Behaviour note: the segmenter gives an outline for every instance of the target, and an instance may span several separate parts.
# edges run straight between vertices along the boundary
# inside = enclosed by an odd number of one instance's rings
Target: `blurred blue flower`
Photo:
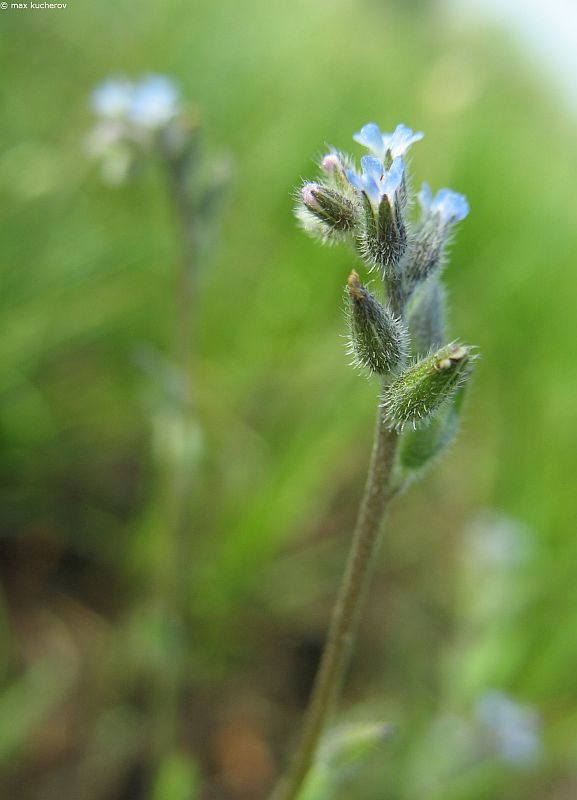
[[[424,135],[422,132],[414,132],[402,124],[398,125],[393,133],[381,133],[379,127],[374,123],[368,123],[357,133],[353,134],[353,139],[368,149],[378,158],[384,161],[387,154],[393,159],[404,156],[413,143],[422,139]]]
[[[440,189],[434,198],[428,184],[424,183],[421,191],[418,196],[419,203],[426,214],[434,215],[438,215],[443,223],[452,225],[464,219],[469,214],[469,205],[465,196],[446,188]]]
[[[128,114],[133,100],[134,90],[134,86],[132,82],[123,77],[117,77],[108,79],[96,87],[92,92],[90,97],[90,101],[92,109],[96,115],[106,119],[116,119],[124,117]]]
[[[375,206],[379,205],[385,195],[392,205],[395,201],[397,192],[402,183],[404,174],[404,165],[401,157],[395,158],[390,168],[386,169],[381,161],[373,156],[363,156],[361,160],[362,174],[358,175],[354,170],[347,170],[347,176],[350,183],[357,189],[364,192]]]
[[[496,690],[488,690],[479,700],[476,707],[476,718],[486,729],[493,740],[499,755],[503,760],[518,767],[527,767],[534,763],[539,757],[541,750],[541,741],[537,714],[533,708],[521,705],[509,697],[506,693]]]
[[[530,560],[534,553],[534,545],[532,531],[518,520],[490,511],[485,511],[477,516],[467,527],[464,540],[465,548],[463,553],[478,581],[481,574],[493,574],[497,571],[502,570],[508,572]]]
[[[135,124],[152,129],[163,127],[181,112],[179,91],[171,80],[161,75],[150,75],[139,82],[135,87],[128,112],[129,119]]]

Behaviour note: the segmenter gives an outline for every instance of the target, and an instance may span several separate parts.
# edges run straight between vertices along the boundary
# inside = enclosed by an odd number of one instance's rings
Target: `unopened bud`
[[[309,209],[316,212],[321,210],[321,207],[316,198],[315,192],[319,191],[320,187],[318,183],[309,182],[302,187],[301,196],[304,203]]]
[[[331,151],[323,156],[320,162],[320,168],[325,175],[330,186],[351,199],[354,199],[354,193],[347,177],[347,170],[351,165],[350,158],[344,154],[336,151]]]
[[[347,232],[352,229],[355,219],[355,209],[351,200],[338,191],[315,182],[306,182],[301,190],[301,198],[304,205],[315,217],[331,229],[341,232]]]
[[[399,375],[385,390],[382,399],[382,406],[385,416],[391,427],[400,430],[408,423],[414,427],[426,421],[454,396],[458,388],[464,384],[472,371],[472,364],[476,357],[471,352],[471,348],[458,344],[451,344],[443,347],[436,352],[422,359]]]
[[[357,273],[353,271],[349,277],[347,284],[347,290],[349,302],[350,351],[358,364],[378,374],[387,375],[404,363],[406,357],[408,337],[406,327],[361,284]]]
[[[341,163],[339,158],[336,153],[329,153],[323,157],[320,163],[321,168],[327,175],[331,175],[336,171],[341,169]]]

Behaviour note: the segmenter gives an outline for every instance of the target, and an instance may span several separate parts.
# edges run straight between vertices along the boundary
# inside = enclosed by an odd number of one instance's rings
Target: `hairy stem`
[[[313,762],[323,733],[329,721],[341,691],[345,672],[354,641],[360,613],[375,561],[386,512],[395,491],[392,479],[394,462],[399,434],[388,429],[379,408],[369,471],[348,560],[333,612],[326,643],[309,704],[302,734],[292,764],[273,792],[272,800],[293,800],[297,798]]]

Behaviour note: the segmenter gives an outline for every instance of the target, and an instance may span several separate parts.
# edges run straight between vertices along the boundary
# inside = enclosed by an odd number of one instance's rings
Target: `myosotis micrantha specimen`
[[[168,645],[158,651],[163,668],[142,673],[151,716],[149,766],[160,783],[179,734],[183,683],[189,652],[184,646],[173,647],[171,642],[185,640],[185,630],[191,605],[189,586],[191,565],[190,544],[193,533],[195,488],[202,465],[202,431],[197,412],[194,350],[200,275],[210,246],[227,180],[228,167],[225,159],[207,163],[201,144],[201,126],[197,111],[185,103],[177,85],[165,75],[145,75],[136,81],[120,76],[107,79],[93,90],[90,100],[96,121],[86,141],[86,153],[98,162],[103,180],[116,186],[136,177],[148,160],[159,166],[172,212],[179,257],[170,280],[175,288],[170,317],[173,330],[171,350],[165,355],[148,346],[141,346],[135,356],[151,379],[150,390],[154,451],[157,458],[158,489],[153,494],[159,501],[162,541],[154,551],[154,558],[143,559],[148,568],[149,598],[133,617]],[[194,780],[183,773],[183,780]],[[155,519],[155,512],[146,516]]]
[[[456,341],[447,343],[445,328],[445,297],[441,281],[447,246],[455,225],[467,216],[469,209],[465,196],[443,188],[434,197],[426,183],[419,194],[420,219],[410,218],[411,197],[404,158],[411,145],[424,137],[401,124],[391,133],[383,134],[375,123],[369,123],[352,137],[370,152],[360,159],[360,172],[349,155],[333,150],[320,160],[321,177],[304,183],[299,190],[296,213],[304,229],[323,243],[349,243],[369,272],[376,273],[382,282],[384,299],[370,292],[353,269],[346,284],[350,351],[356,364],[381,380],[375,435],[369,472],[346,569],[332,615],[327,641],[309,704],[304,729],[291,766],[274,791],[274,800],[295,800],[315,760],[322,736],[338,699],[369,576],[390,502],[409,481],[447,447],[456,432],[463,394],[476,357],[471,347]]]

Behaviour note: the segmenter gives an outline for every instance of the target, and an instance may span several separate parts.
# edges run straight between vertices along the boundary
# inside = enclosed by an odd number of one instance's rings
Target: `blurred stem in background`
[[[167,177],[167,189],[173,210],[176,235],[179,241],[180,259],[176,269],[171,362],[177,379],[171,426],[182,439],[166,462],[163,486],[164,513],[166,522],[166,562],[162,565],[156,600],[160,626],[167,626],[167,645],[174,641],[176,646],[170,657],[166,658],[164,669],[154,682],[153,714],[154,748],[160,765],[166,754],[171,752],[178,742],[179,702],[185,677],[183,673],[182,644],[186,638],[184,631],[187,602],[187,582],[191,557],[190,544],[192,533],[191,500],[199,465],[200,449],[194,446],[194,457],[190,457],[188,444],[199,432],[195,407],[195,385],[193,355],[193,343],[198,280],[199,258],[197,209],[191,190],[198,154],[199,126],[194,124],[189,130],[181,129],[176,137],[170,128],[162,130],[158,139],[158,152]]]
[[[167,188],[174,212],[176,233],[178,238],[181,260],[177,268],[175,284],[175,306],[172,360],[181,378],[180,394],[177,412],[180,417],[175,428],[182,430],[186,442],[196,427],[193,346],[195,315],[197,300],[199,259],[200,255],[197,209],[190,187],[196,167],[200,130],[198,125],[193,125],[187,133],[183,132],[183,140],[176,148],[170,140],[170,131],[165,131],[159,140],[159,152],[167,173]],[[175,606],[180,609],[184,603],[182,582],[186,575],[186,570],[182,567],[188,562],[186,543],[191,534],[190,504],[192,488],[198,465],[197,459],[188,459],[185,451],[183,457],[173,459],[167,481],[167,519],[173,545],[168,566],[167,587],[174,586]]]
[[[165,76],[151,75],[134,84],[123,78],[111,79],[97,88],[92,94],[93,108],[100,119],[88,140],[89,152],[100,159],[103,177],[111,183],[120,183],[147,157],[157,157],[165,174],[165,186],[174,217],[174,226],[180,255],[174,278],[173,323],[171,351],[167,359],[147,347],[140,354],[140,363],[148,372],[155,389],[161,391],[153,409],[154,441],[159,470],[159,517],[153,514],[154,535],[162,536],[161,543],[148,560],[148,582],[145,604],[149,604],[149,625],[160,649],[161,659],[149,673],[148,688],[152,715],[150,733],[153,769],[161,770],[165,760],[177,746],[182,691],[187,682],[187,657],[190,652],[190,635],[186,630],[189,607],[189,583],[191,576],[192,502],[202,454],[202,435],[196,412],[194,361],[194,332],[198,302],[199,269],[205,258],[208,238],[228,175],[221,163],[206,171],[200,151],[200,124],[183,111],[178,90]]]

